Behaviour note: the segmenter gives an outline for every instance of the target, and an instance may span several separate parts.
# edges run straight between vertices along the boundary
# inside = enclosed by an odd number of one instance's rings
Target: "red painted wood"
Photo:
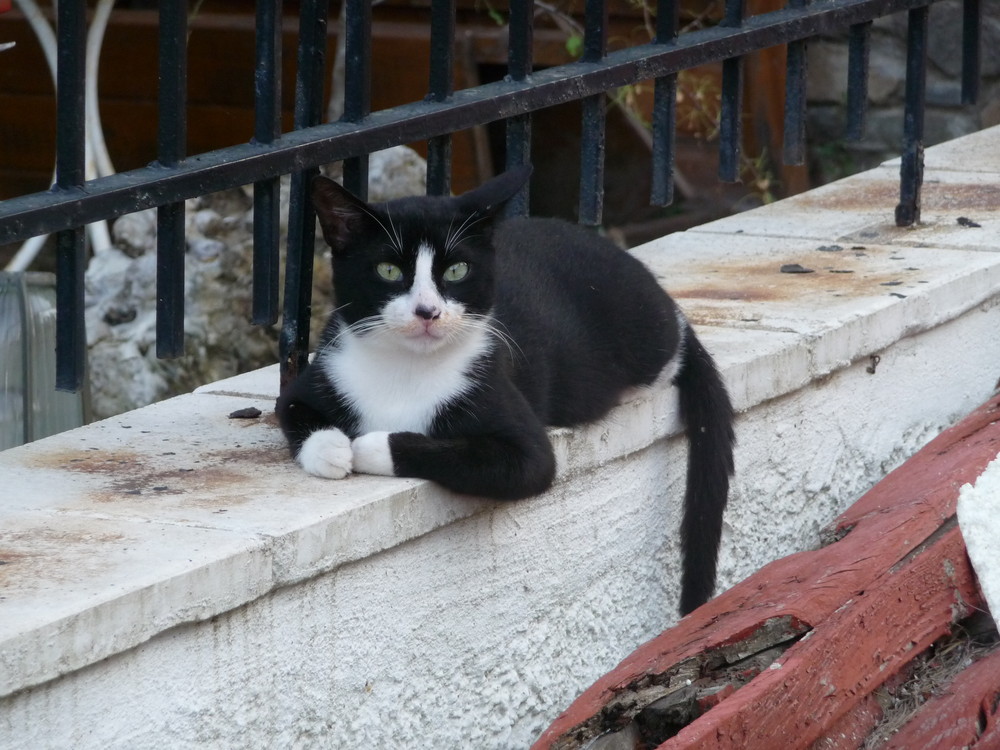
[[[847,534],[840,541],[818,550],[793,555],[774,562],[680,621],[678,625],[643,645],[581,695],[539,738],[532,750],[571,747],[574,732],[631,687],[654,681],[684,661],[747,640],[772,618],[789,617],[792,624],[815,631],[784,654],[782,670],[768,670],[687,727],[663,747],[803,748],[846,715],[877,686],[949,628],[953,618],[982,603],[957,527],[937,534],[954,515],[960,485],[974,481],[1000,450],[1000,399],[997,395],[956,426],[945,431],[876,486],[833,523]],[[764,711],[790,744],[776,745],[774,732],[754,711]]]
[[[855,705],[850,712],[841,717],[810,750],[857,750],[862,744],[883,715],[882,709],[877,699],[872,695],[868,695]]]
[[[937,750],[946,750],[962,748],[977,748],[981,750],[1000,747],[1000,718],[997,711],[997,704],[1000,699],[1000,650],[974,663],[957,676],[945,693],[931,698],[907,724],[886,743],[883,750],[911,750],[915,748],[933,748]],[[984,718],[986,723],[981,736],[979,724]]]
[[[852,602],[819,623],[809,637],[793,645],[778,662],[782,668],[768,670],[711,711],[690,724],[675,737],[660,746],[660,750],[723,748],[746,750],[753,748],[807,748],[826,734],[853,707],[951,629],[951,624],[982,604],[960,533],[956,525],[896,572],[887,571]]]
[[[996,712],[992,716],[992,721],[987,727],[970,750],[997,750],[1000,746],[1000,721],[997,721]]]

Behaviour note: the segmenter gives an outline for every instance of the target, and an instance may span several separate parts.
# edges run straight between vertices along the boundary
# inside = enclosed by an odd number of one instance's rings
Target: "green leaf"
[[[578,58],[583,54],[584,41],[582,36],[578,34],[575,34],[568,37],[565,43],[565,47],[570,56],[574,58]]]

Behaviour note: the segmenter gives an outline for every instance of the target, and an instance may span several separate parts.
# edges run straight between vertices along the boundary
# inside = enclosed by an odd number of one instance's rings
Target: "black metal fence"
[[[52,190],[0,202],[0,245],[47,233],[57,232],[57,386],[64,390],[78,390],[84,378],[86,340],[83,321],[84,225],[153,206],[158,210],[157,354],[166,358],[183,353],[184,199],[242,185],[254,184],[254,323],[274,324],[279,314],[278,180],[282,174],[292,174],[280,356],[283,382],[297,374],[307,358],[315,222],[305,189],[319,165],[344,160],[344,185],[363,198],[367,192],[367,154],[383,148],[426,140],[428,144],[428,193],[441,195],[450,189],[450,134],[478,125],[506,121],[506,167],[530,161],[532,111],[579,99],[584,109],[579,202],[581,223],[599,224],[603,205],[605,92],[641,81],[655,80],[653,117],[652,204],[667,205],[672,201],[677,73],[696,66],[722,61],[723,71],[718,174],[723,181],[738,180],[744,55],[783,44],[788,48],[783,158],[786,164],[804,161],[806,42],[810,37],[849,31],[848,122],[845,139],[860,139],[865,125],[870,31],[873,19],[908,10],[908,47],[903,147],[897,225],[919,221],[928,8],[936,0],[789,0],[785,9],[745,18],[745,0],[725,0],[724,20],[716,27],[678,34],[679,0],[656,0],[656,36],[650,43],[607,53],[607,0],[586,0],[583,55],[579,62],[533,71],[533,1],[509,1],[508,76],[499,82],[453,92],[456,0],[431,0],[429,14],[431,57],[428,92],[425,100],[371,113],[371,0],[346,0],[344,116],[337,122],[322,123],[328,0],[301,0],[294,131],[280,132],[280,68],[281,0],[257,0],[256,123],[253,142],[201,154],[185,155],[187,0],[161,0],[160,5],[159,161],[148,167],[84,182],[84,64],[85,2],[58,2],[57,180]],[[980,0],[964,0],[962,98],[974,103],[979,90]],[[526,212],[526,190],[508,206],[512,213]]]

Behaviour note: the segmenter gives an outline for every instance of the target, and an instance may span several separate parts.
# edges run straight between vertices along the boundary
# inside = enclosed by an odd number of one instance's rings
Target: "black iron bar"
[[[606,118],[607,98],[605,94],[597,94],[582,101],[581,149],[580,166],[579,223],[586,226],[599,226],[602,220],[604,199],[604,178],[606,131]]]
[[[786,92],[784,113],[783,162],[788,165],[801,165],[805,162],[806,140],[806,74],[807,62],[805,41],[797,41],[789,44],[787,48],[786,77]]]
[[[173,170],[181,164],[186,154],[187,124],[186,108],[187,46],[187,2],[183,0],[165,0],[160,4],[159,30],[158,163],[161,168]],[[184,352],[184,290],[186,237],[185,232],[185,206],[182,200],[160,206],[157,211],[157,276],[156,354],[160,358],[180,357]]]
[[[850,141],[858,141],[863,138],[867,120],[868,102],[868,86],[871,20],[851,26],[849,32],[847,92],[847,121],[845,137]]]
[[[428,195],[448,195],[451,191],[451,176],[452,140],[451,133],[430,138],[427,142],[428,153],[427,164],[426,191]]]
[[[57,145],[55,194],[79,197],[85,178],[85,66],[86,10],[84,3],[62,2],[58,4],[57,81]],[[56,236],[56,295],[57,317],[56,344],[56,387],[60,390],[78,392],[84,383],[86,363],[86,338],[84,313],[85,230],[79,226],[61,229]]]
[[[35,439],[35,423],[37,418],[33,407],[37,368],[32,350],[35,345],[34,326],[29,325],[33,315],[32,307],[27,280],[27,274],[19,273],[9,279],[3,279],[0,283],[4,287],[3,291],[13,290],[21,322],[21,352],[22,380],[21,397],[22,419],[22,443],[28,443]],[[9,372],[10,363],[5,363]]]
[[[508,169],[517,166],[530,163],[531,143],[531,114],[522,114],[507,118],[506,127],[506,165]],[[526,186],[505,205],[504,216],[527,216],[530,197],[529,185]]]
[[[40,234],[83,225],[89,222],[250,183],[300,169],[525,114],[560,103],[575,100],[637,81],[654,79],[703,64],[808,37],[829,33],[891,13],[927,5],[932,0],[830,0],[801,9],[786,9],[747,18],[740,29],[717,27],[681,35],[675,44],[646,44],[612,52],[599,64],[572,63],[535,72],[526,81],[501,81],[457,92],[446,102],[419,102],[374,112],[361,124],[342,122],[324,124],[283,135],[268,147],[247,143],[189,157],[174,170],[143,168],[89,182],[83,192],[70,195],[60,191],[32,194],[0,202],[0,245]]]
[[[346,44],[344,105],[343,122],[361,123],[371,112],[371,39],[372,7],[371,0],[344,0],[346,4],[344,44]],[[368,151],[345,159],[343,166],[343,185],[362,200],[367,200],[369,162]]]
[[[963,104],[973,104],[978,102],[980,83],[981,47],[981,13],[980,0],[963,0],[963,19],[961,95]]]
[[[509,12],[508,27],[508,74],[513,81],[524,81],[533,71],[533,27],[534,5],[533,0],[511,0]]]
[[[677,73],[656,78],[654,85],[654,99],[652,117],[652,164],[651,205],[666,206],[673,202],[674,194],[673,172],[675,159],[676,123]],[[677,0],[659,0],[657,8],[655,44],[668,45],[676,43],[679,6]]]
[[[788,165],[801,165],[805,162],[806,140],[806,106],[807,40],[797,40],[787,44],[786,73],[786,91],[784,111],[783,144],[783,162]],[[793,8],[802,8],[808,4],[810,0],[789,0],[789,6]]]
[[[282,386],[293,380],[306,365],[308,358],[315,235],[315,214],[308,196],[308,187],[318,171],[315,166],[299,164],[291,175],[285,277],[284,311],[279,343],[280,378]],[[299,47],[297,63],[294,126],[298,133],[315,126],[321,121],[328,8],[328,0],[303,0],[300,6],[299,31]]]
[[[722,82],[719,133],[719,179],[724,182],[737,182],[740,177],[740,162],[742,131],[743,57],[734,55],[722,60]],[[728,28],[741,28],[743,21],[745,0],[726,0],[722,26]]]
[[[533,27],[534,5],[533,0],[511,0],[508,24],[508,77],[511,82],[530,87],[529,79],[533,71]],[[506,165],[507,169],[531,163],[531,114],[524,112],[507,118],[506,127]],[[522,216],[528,213],[530,193],[527,185],[506,204],[504,211],[506,216]]]
[[[452,95],[454,86],[455,34],[455,0],[433,0],[431,9],[429,91],[427,99],[434,102],[444,102]],[[447,195],[451,188],[451,170],[452,138],[450,133],[428,139],[427,177],[426,181],[427,193],[431,195]]]
[[[280,178],[274,177],[254,183],[254,211],[253,288],[252,323],[260,325],[271,325],[277,321],[279,300],[280,220]],[[255,126],[254,141],[259,144],[270,144],[281,134],[282,5],[281,0],[258,0],[256,10]]]
[[[896,208],[895,219],[897,226],[910,226],[920,221],[920,197],[923,175],[923,148],[928,18],[928,7],[921,7],[908,12],[907,50],[903,135],[900,181],[900,201]]]
[[[452,138],[449,134],[428,138],[428,149],[426,187],[427,195],[450,195],[451,187]]]
[[[604,196],[604,176],[606,141],[606,119],[607,93],[598,93],[582,100],[579,214],[579,223],[588,226],[599,226],[602,220]],[[584,63],[598,63],[604,59],[607,49],[607,31],[608,15],[607,4],[602,0],[587,0],[585,11],[585,29],[583,59]]]

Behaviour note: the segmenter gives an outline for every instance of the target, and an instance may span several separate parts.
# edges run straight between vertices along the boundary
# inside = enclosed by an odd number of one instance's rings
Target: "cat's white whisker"
[[[402,238],[397,227],[393,221],[391,211],[389,204],[386,204],[385,209],[394,242],[394,245],[399,255],[403,257],[404,253]]]
[[[404,253],[401,238],[393,223],[390,209],[386,204],[386,213],[388,218],[389,226],[388,228],[379,215],[367,208],[363,208],[364,213],[374,220],[381,228],[390,240],[390,247],[401,257]]]
[[[513,337],[502,328],[502,324],[490,315],[465,314],[465,323],[471,328],[482,331],[493,337],[506,348],[512,358],[517,358],[523,356],[523,352]]]
[[[349,325],[342,325],[335,335],[326,342],[317,353],[318,354],[334,349],[345,336],[352,335],[362,335],[376,331],[385,330],[386,326],[383,318],[380,314],[364,318]]]
[[[444,250],[446,257],[465,237],[466,231],[484,218],[473,214],[464,218],[462,222],[457,229],[453,231],[453,219],[449,227],[449,232],[445,244]]]

